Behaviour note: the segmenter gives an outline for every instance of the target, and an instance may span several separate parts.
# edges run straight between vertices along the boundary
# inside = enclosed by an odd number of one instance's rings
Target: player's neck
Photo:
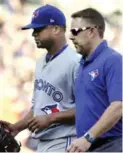
[[[54,44],[51,48],[47,50],[50,55],[53,55],[57,52],[64,47],[67,42],[66,39],[61,39],[56,41],[58,42]]]

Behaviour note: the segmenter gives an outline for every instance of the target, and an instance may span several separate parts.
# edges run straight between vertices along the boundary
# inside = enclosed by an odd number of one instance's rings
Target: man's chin
[[[81,48],[77,45],[75,46],[77,53],[82,54],[83,50],[82,52],[82,48]]]
[[[37,43],[37,48],[46,48],[41,45],[38,45]]]
[[[80,48],[76,47],[75,46],[77,53],[81,53],[81,52]]]
[[[79,46],[75,44],[74,46],[77,52],[80,52],[80,50]]]
[[[41,46],[37,45],[37,48],[43,48]]]

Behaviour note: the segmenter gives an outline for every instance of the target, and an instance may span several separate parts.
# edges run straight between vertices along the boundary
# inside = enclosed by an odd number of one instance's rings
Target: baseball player
[[[9,123],[4,121],[0,121],[8,126],[11,131],[12,135],[17,135],[21,131],[27,128],[32,132],[32,137],[39,140],[37,151],[40,152],[64,152],[69,144],[76,136],[75,128],[74,123],[74,112],[75,114],[74,105],[73,86],[76,73],[79,63],[81,57],[66,43],[65,33],[66,27],[66,20],[64,14],[57,8],[51,5],[44,5],[34,11],[32,19],[30,24],[22,28],[22,30],[33,29],[32,35],[35,41],[38,48],[45,48],[48,52],[42,56],[37,62],[35,73],[34,93],[32,100],[33,105],[29,113],[25,117],[25,118],[14,124]]]

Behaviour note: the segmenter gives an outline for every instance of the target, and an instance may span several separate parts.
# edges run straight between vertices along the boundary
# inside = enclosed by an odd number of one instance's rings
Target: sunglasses
[[[97,26],[93,27],[87,27],[79,28],[75,28],[70,30],[73,36],[77,36],[80,32],[85,31],[89,29],[97,28]]]

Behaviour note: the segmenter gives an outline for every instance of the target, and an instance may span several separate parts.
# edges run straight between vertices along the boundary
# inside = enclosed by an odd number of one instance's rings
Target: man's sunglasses
[[[93,27],[87,27],[79,28],[75,28],[70,30],[73,36],[77,36],[80,32],[85,31],[89,29],[97,28],[97,26]]]

